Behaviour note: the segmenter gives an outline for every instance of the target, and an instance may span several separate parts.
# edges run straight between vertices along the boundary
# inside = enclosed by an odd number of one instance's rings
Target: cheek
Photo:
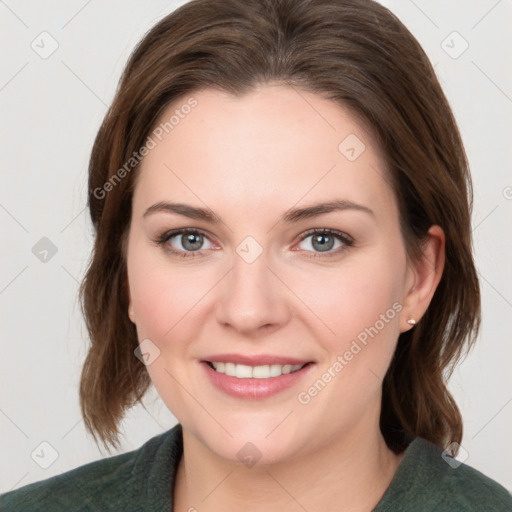
[[[138,333],[140,338],[149,338],[158,344],[162,344],[167,339],[179,339],[176,334],[184,329],[196,325],[193,321],[196,304],[199,309],[201,300],[212,286],[206,278],[207,274],[202,270],[190,271],[165,261],[165,257],[156,257],[147,253],[134,251],[128,263],[128,274],[132,306],[134,310]]]
[[[372,255],[365,258],[359,258],[352,263],[340,265],[339,269],[330,269],[326,272],[311,274],[303,273],[300,280],[296,280],[294,289],[315,314],[320,321],[328,328],[337,340],[346,340],[378,321],[381,315],[392,309],[388,316],[397,323],[395,303],[399,303],[402,299],[401,292],[403,286],[402,272],[389,260],[379,260]]]
[[[388,368],[392,358],[400,331],[400,322],[402,278],[402,273],[399,266],[390,259],[383,258],[379,260],[373,259],[356,278],[349,282],[350,293],[344,298],[347,309],[347,326],[341,339],[344,359],[350,366],[349,371],[353,376],[352,387],[361,389],[365,386],[369,386],[368,390],[373,389],[377,390]],[[397,254],[395,259],[401,259]]]
[[[178,383],[190,380],[190,367],[181,363],[196,332],[202,323],[194,318],[201,306],[201,299],[211,286],[205,283],[204,272],[188,272],[152,254],[142,251],[138,253],[133,251],[128,262],[128,275],[132,305],[135,316],[137,332],[139,340],[150,339],[159,349],[161,357],[157,357],[147,368],[151,380],[157,391],[173,414],[194,409],[194,404],[190,402]]]
[[[386,250],[380,250],[378,256],[374,250],[345,262],[336,270],[330,269],[296,282],[298,296],[309,298],[305,301],[320,321],[316,321],[315,338],[321,343],[326,354],[323,371],[328,371],[339,377],[330,391],[342,395],[348,404],[353,398],[373,395],[379,388],[380,380],[385,374],[389,365],[398,339],[403,283],[402,257],[399,253],[386,255]]]
[[[329,390],[318,401],[317,405],[322,413],[336,417],[347,415],[356,416],[364,411],[370,401],[380,393],[382,381],[391,361],[399,334],[399,316],[402,309],[398,274],[391,272],[388,264],[382,262],[379,266],[372,257],[372,264],[368,266],[357,263],[357,267],[345,268],[341,272],[332,274],[324,283],[330,292],[323,294],[323,302],[318,299],[316,310],[323,321],[335,334],[330,333],[324,328],[320,327],[317,333],[324,332],[323,336],[317,335],[317,339],[322,341],[327,356],[322,362],[319,390],[324,386]],[[331,403],[334,400],[344,404],[345,411],[331,412],[323,411],[322,403]],[[306,396],[307,399],[316,400],[315,394]],[[316,386],[315,382],[311,382],[312,387]],[[305,392],[310,393],[306,387]]]

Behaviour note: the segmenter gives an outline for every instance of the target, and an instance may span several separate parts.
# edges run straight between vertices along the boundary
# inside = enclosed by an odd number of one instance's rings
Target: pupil
[[[313,238],[312,244],[315,248],[320,250],[322,252],[330,250],[333,246],[334,240],[332,236],[323,234],[318,234],[320,235],[315,235]],[[318,242],[319,246],[315,246],[315,242]]]
[[[186,234],[182,240],[184,240],[183,247],[189,250],[196,250],[200,248],[201,244],[201,235],[193,234]]]

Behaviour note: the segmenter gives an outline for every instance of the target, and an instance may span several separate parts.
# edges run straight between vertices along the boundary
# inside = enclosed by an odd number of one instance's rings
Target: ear
[[[422,247],[422,256],[416,261],[410,262],[407,273],[405,295],[403,302],[403,310],[400,322],[400,332],[406,331],[414,327],[407,322],[412,319],[417,323],[425,313],[429,305],[441,279],[445,263],[445,236],[444,232],[440,226],[434,225],[428,231],[427,238]]]
[[[133,324],[134,322],[135,324],[135,316],[132,303],[128,277],[126,272],[125,277],[126,288],[128,295],[128,299],[129,303],[128,308],[128,315]]]

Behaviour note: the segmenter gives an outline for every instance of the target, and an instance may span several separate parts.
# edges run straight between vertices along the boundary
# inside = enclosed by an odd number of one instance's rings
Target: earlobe
[[[445,263],[445,236],[444,232],[440,226],[434,225],[429,229],[427,239],[424,243],[423,248],[423,255],[416,261],[411,263],[410,271],[412,272],[412,278],[413,282],[406,291],[404,302],[401,330],[403,332],[412,329],[416,323],[418,323],[428,308],[439,283],[441,279]]]
[[[129,284],[128,277],[126,274],[125,278],[127,294],[128,294],[128,315],[132,323],[135,323],[135,316],[132,303],[130,289]]]

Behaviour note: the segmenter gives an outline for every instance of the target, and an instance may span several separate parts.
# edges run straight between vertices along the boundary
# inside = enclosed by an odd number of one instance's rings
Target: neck
[[[220,458],[187,430],[183,429],[184,452],[178,468],[174,492],[174,510],[178,511],[225,512],[244,510],[248,512],[262,510],[283,512],[301,510],[332,510],[334,502],[337,510],[352,511],[372,511],[388,488],[404,454],[397,455],[388,449],[377,423],[372,429],[356,427],[350,432],[331,439],[325,439],[319,447],[312,452],[277,463],[250,467]]]

